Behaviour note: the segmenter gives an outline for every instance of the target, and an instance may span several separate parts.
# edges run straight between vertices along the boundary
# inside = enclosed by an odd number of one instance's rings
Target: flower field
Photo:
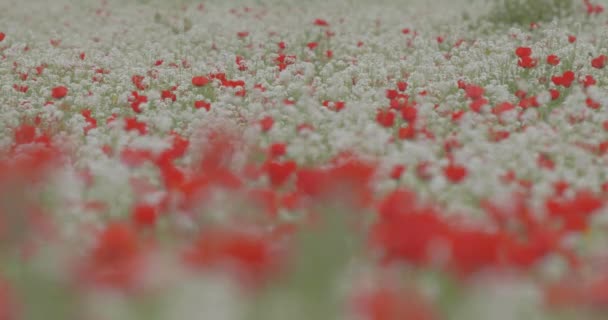
[[[603,0],[437,0],[433,1],[363,0],[206,0],[0,0],[0,320],[163,320],[167,319],[258,320],[463,320],[478,319],[599,320],[608,318],[608,20]]]

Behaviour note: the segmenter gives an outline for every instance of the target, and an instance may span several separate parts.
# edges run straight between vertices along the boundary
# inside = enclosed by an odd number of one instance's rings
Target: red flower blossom
[[[478,98],[470,103],[469,108],[470,106],[471,110],[478,113],[481,112],[483,106],[487,104],[488,104],[489,101],[487,99],[483,98]]]
[[[398,133],[398,137],[401,139],[414,139],[416,136],[416,130],[414,126],[415,125],[410,124],[410,125],[403,127],[399,128]]]
[[[274,120],[271,116],[267,116],[265,117],[259,121],[262,131],[265,132],[269,131],[273,126],[274,122]]]
[[[92,129],[97,128],[97,120],[91,116],[91,110],[89,109],[85,109],[81,111],[81,116],[82,114],[85,119],[85,121],[89,124],[84,129],[85,134],[89,132],[88,131]]]
[[[387,110],[381,109],[382,110],[378,110],[376,117],[376,122],[377,122],[384,127],[392,127],[394,123],[395,118],[395,114],[391,110]]]
[[[508,102],[504,102],[496,106],[492,109],[492,113],[499,115],[503,113],[504,112],[515,109],[515,106],[512,104]]]
[[[138,205],[133,208],[132,213],[132,219],[136,226],[143,227],[152,227],[155,225],[157,217],[157,211],[155,207],[149,205],[141,204],[143,205]]]
[[[559,64],[560,62],[560,61],[559,57],[553,54],[548,56],[547,55],[547,60],[546,60],[548,64],[555,66]]]
[[[306,45],[310,50],[314,50],[318,45],[318,43],[316,42],[310,42]]]
[[[476,100],[482,97],[484,93],[484,89],[482,87],[474,85],[467,85],[465,88],[465,90],[467,97],[473,100]]]
[[[97,242],[81,267],[79,274],[87,284],[88,283],[99,286],[105,286],[116,288],[127,289],[137,285],[138,275],[140,275],[144,266],[142,258],[142,248],[133,230],[126,225],[118,223],[111,223],[98,235]]]
[[[334,101],[334,102],[325,100],[327,101],[323,101],[322,104],[323,106],[328,108],[337,112],[341,111],[345,106],[345,102],[343,101]]]
[[[204,76],[196,76],[192,78],[192,84],[195,86],[199,87],[207,85],[210,81],[209,78],[208,78]]]
[[[283,162],[275,161],[270,161],[267,165],[267,170],[269,178],[271,183],[274,187],[278,187],[284,184],[291,175],[296,172],[297,166],[294,161],[287,161]]]
[[[147,132],[147,126],[145,122],[141,122],[139,121],[134,117],[128,117],[130,118],[125,118],[125,130],[129,131],[133,131],[133,130],[137,131],[141,134],[146,134]]]
[[[392,169],[390,173],[390,176],[392,179],[399,180],[406,168],[404,165],[395,165]]]
[[[23,93],[27,93],[27,92],[29,89],[30,88],[26,85],[20,85],[14,84],[13,87],[13,89],[19,92]]]
[[[539,107],[540,105],[537,100],[536,96],[532,96],[525,98],[521,99],[518,105],[519,106],[525,109],[531,107]]]
[[[600,108],[601,107],[600,103],[596,101],[591,98],[587,97],[585,101],[587,106],[592,109],[596,109],[596,110]]]
[[[569,88],[574,80],[575,79],[575,75],[573,71],[568,70],[563,73],[562,76],[554,76],[551,78],[553,83],[556,85],[560,85]]]
[[[418,113],[418,110],[413,106],[408,106],[410,105],[403,107],[401,111],[402,118],[406,121],[408,121],[410,124],[416,121]]]
[[[402,92],[406,90],[408,86],[406,82],[402,81],[398,81],[400,82],[397,82],[397,86],[398,90]]]
[[[132,81],[132,82],[138,90],[144,90],[148,87],[143,84],[144,76],[138,75],[133,75],[131,79]]]
[[[64,86],[57,86],[59,87],[54,87],[51,92],[52,97],[56,99],[60,99],[65,97],[68,93],[68,89]]]
[[[203,108],[208,111],[210,110],[211,106],[211,104],[210,103],[203,100],[198,100],[194,102],[194,106],[196,109],[200,109]]]
[[[244,58],[241,56],[237,55],[235,58],[235,62],[240,72],[241,71],[245,71],[248,69]]]
[[[139,113],[143,112],[142,111],[140,107],[141,104],[144,103],[148,102],[147,96],[139,95],[136,91],[132,91],[132,96],[127,99],[131,102],[131,106],[134,112]]]
[[[233,272],[238,278],[247,283],[257,282],[271,275],[276,270],[279,265],[279,259],[278,252],[272,247],[272,239],[258,233],[234,230],[219,229],[215,230],[206,230],[184,253],[184,257],[187,264],[195,268],[202,269],[210,269],[227,270]]]
[[[528,57],[532,54],[532,52],[531,48],[527,47],[518,47],[515,52],[516,54],[519,58]]]
[[[602,54],[602,55],[599,56],[593,59],[592,59],[591,63],[592,67],[599,69],[603,69],[605,66],[608,59],[608,57],[607,56]]]
[[[460,165],[454,164],[450,164],[444,168],[444,173],[446,177],[450,181],[454,183],[458,183],[462,181],[467,175],[467,171],[466,167]]]
[[[315,19],[314,21],[314,25],[318,26],[325,27],[329,26],[329,24],[326,20],[322,19]]]
[[[537,64],[537,59],[533,58],[532,58],[529,56],[522,56],[524,57],[520,57],[518,61],[518,66],[522,67],[523,68],[534,68]]]
[[[281,157],[282,156],[286,154],[286,148],[287,148],[285,143],[274,143],[269,147],[269,151],[270,157],[275,158]]]
[[[281,71],[284,70],[287,66],[292,64],[295,63],[296,57],[295,55],[290,55],[288,56],[283,54],[279,54],[279,55],[276,60],[275,60],[279,67],[280,72]]]
[[[590,75],[586,75],[584,79],[581,81],[583,84],[585,88],[587,88],[596,84],[597,83],[594,77]]]
[[[161,93],[161,98],[162,100],[169,99],[174,102],[176,101],[176,97],[175,93],[171,90],[162,90]]]
[[[383,249],[386,260],[404,260],[415,265],[424,265],[432,262],[433,250],[438,249],[433,247],[445,240],[450,228],[440,217],[439,213],[428,207],[417,207],[416,199],[411,193],[398,190],[386,196],[380,205],[379,220],[372,228],[372,241]]]
[[[6,35],[4,34],[6,33],[0,32],[0,42],[4,40]]]
[[[599,209],[603,207],[604,204],[601,198],[590,192],[584,190],[576,193],[575,197],[571,199],[566,199],[550,198],[545,201],[545,206],[550,216],[563,222],[562,229],[568,231],[585,231],[589,222],[588,218]]]
[[[299,193],[316,198],[321,198],[334,201],[343,201],[346,199],[356,199],[356,203],[349,200],[347,203],[362,207],[368,205],[371,198],[371,192],[369,188],[369,183],[375,171],[375,166],[347,155],[335,159],[332,167],[323,169],[307,168],[298,170],[296,178],[296,187]]]

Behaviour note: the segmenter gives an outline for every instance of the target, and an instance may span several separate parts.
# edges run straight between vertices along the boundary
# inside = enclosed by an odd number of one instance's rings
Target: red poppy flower
[[[269,153],[272,158],[277,158],[282,156],[286,154],[287,147],[285,143],[273,143],[269,148]]]
[[[272,161],[267,164],[267,170],[269,178],[271,183],[274,187],[278,187],[285,183],[290,176],[296,171],[297,167],[296,163],[293,161],[280,162],[278,161]]]
[[[203,108],[208,111],[210,110],[211,106],[211,104],[210,103],[203,100],[198,100],[194,102],[194,106],[196,109],[200,109]]]
[[[608,57],[605,55],[601,55],[593,59],[591,63],[592,67],[599,69],[603,69],[605,66],[608,59]]]
[[[147,132],[147,126],[145,122],[138,121],[135,117],[128,117],[130,118],[125,118],[125,130],[130,131],[137,131],[141,134],[146,134]]]
[[[444,168],[444,173],[447,179],[450,181],[454,183],[458,183],[462,181],[467,175],[467,171],[466,167],[460,165],[454,164],[450,164]]]
[[[162,100],[169,99],[174,102],[176,101],[176,96],[173,92],[172,90],[162,90],[161,93],[161,98]]]
[[[562,74],[562,76],[554,76],[551,78],[553,83],[556,85],[560,85],[569,88],[574,80],[575,79],[575,75],[573,71],[567,71]]]
[[[476,100],[482,97],[484,93],[484,88],[479,86],[473,85],[467,85],[465,88],[465,90],[467,97],[473,100]]]
[[[97,243],[82,266],[79,274],[85,281],[95,285],[106,286],[117,288],[129,288],[136,285],[137,276],[141,273],[144,266],[141,253],[141,247],[136,235],[132,229],[126,225],[118,223],[111,223],[98,235]]]
[[[403,127],[399,128],[398,132],[398,136],[399,138],[404,140],[407,139],[414,139],[416,136],[416,130],[413,125],[410,124],[410,125]]]
[[[27,92],[29,89],[30,88],[26,85],[20,85],[14,84],[13,87],[13,89],[19,92],[23,93],[27,93]]]
[[[274,123],[274,119],[270,116],[267,116],[265,117],[259,121],[262,131],[265,132],[269,131],[272,127]]]
[[[487,105],[489,101],[487,99],[483,98],[479,98],[471,102],[469,106],[471,110],[478,113],[481,112],[483,106]]]
[[[318,45],[318,43],[316,42],[309,42],[307,45],[307,46],[310,50],[314,50]]]
[[[147,96],[140,95],[136,92],[138,91],[132,91],[132,96],[127,99],[131,102],[131,106],[134,112],[139,113],[143,112],[142,111],[140,107],[141,104],[148,102]]]
[[[141,205],[137,205],[132,211],[132,218],[136,226],[143,227],[151,227],[155,225],[157,217],[157,211],[155,207],[148,205],[143,204]]]
[[[408,86],[406,82],[404,81],[399,81],[398,83],[397,81],[397,86],[398,90],[402,92],[406,90]]]
[[[241,71],[245,71],[248,69],[245,61],[244,57],[237,55],[235,58],[235,62],[240,72]]]
[[[504,102],[500,104],[499,104],[492,109],[492,113],[499,115],[507,111],[512,110],[516,107],[514,105],[508,102]]]
[[[560,61],[559,57],[553,54],[548,56],[547,57],[547,63],[554,66],[558,65],[560,62]]]
[[[408,106],[410,105],[403,107],[401,111],[402,118],[406,121],[410,123],[412,123],[416,121],[418,114],[418,110],[413,106]]]
[[[601,107],[600,103],[596,101],[591,98],[586,98],[586,102],[585,100],[587,106],[592,109],[596,109],[596,110],[600,108]]]
[[[208,78],[204,76],[196,76],[192,78],[192,84],[195,86],[199,87],[207,85],[210,81],[209,78]]]
[[[390,177],[395,180],[400,179],[400,178],[405,170],[407,168],[403,165],[395,165],[392,169],[390,173]]]
[[[522,56],[524,57],[520,57],[518,61],[518,66],[522,67],[523,68],[534,68],[537,64],[537,59],[532,58],[529,56]]]
[[[517,56],[521,58],[525,57],[529,57],[532,53],[532,52],[531,48],[527,47],[518,47],[515,52]]]
[[[68,89],[64,86],[57,86],[59,87],[54,87],[51,92],[52,97],[56,99],[60,99],[65,97],[68,93]]]
[[[254,283],[262,280],[266,277],[272,275],[279,265],[279,257],[276,250],[272,247],[272,239],[264,235],[251,232],[221,229],[219,230],[206,230],[193,244],[190,248],[184,252],[184,258],[187,264],[193,267],[200,269],[218,268],[218,270],[226,270],[227,266],[229,272],[234,272],[235,275],[246,284],[253,282]]]
[[[380,109],[382,110],[378,110],[376,117],[376,122],[377,122],[384,127],[392,127],[394,123],[395,117],[395,113],[390,110],[386,110]]]
[[[587,88],[596,84],[597,83],[594,77],[590,75],[586,75],[584,79],[581,81],[583,84],[585,88]]]
[[[334,102],[326,100],[322,102],[322,104],[323,106],[328,108],[337,112],[342,110],[345,106],[345,102],[343,101],[336,101]]]
[[[329,26],[329,24],[326,20],[322,19],[315,19],[314,21],[314,25],[318,26],[325,27]]]

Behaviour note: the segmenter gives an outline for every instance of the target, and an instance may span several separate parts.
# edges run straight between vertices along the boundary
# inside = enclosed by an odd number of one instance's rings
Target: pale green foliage
[[[573,0],[493,0],[494,3],[488,13],[482,18],[489,22],[501,25],[519,25],[526,26],[532,23],[550,21],[556,18],[568,16],[574,14],[575,6]]]

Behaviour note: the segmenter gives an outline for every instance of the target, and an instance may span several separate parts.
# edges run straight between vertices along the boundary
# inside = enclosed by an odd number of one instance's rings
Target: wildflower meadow
[[[597,320],[608,319],[608,17],[603,0],[0,0],[0,320]]]

